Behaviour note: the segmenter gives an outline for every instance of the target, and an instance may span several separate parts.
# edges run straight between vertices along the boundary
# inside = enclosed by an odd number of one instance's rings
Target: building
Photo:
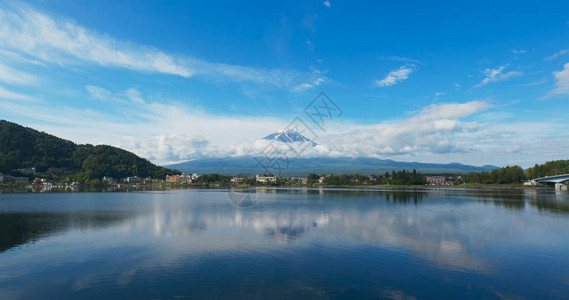
[[[102,181],[106,181],[109,184],[118,184],[118,180],[112,177],[108,176],[104,176],[102,179]]]
[[[47,182],[47,180],[42,178],[35,178],[33,181],[34,184],[42,184]]]
[[[174,183],[178,182],[178,177],[180,177],[180,175],[166,175],[166,182],[170,183]]]
[[[169,183],[177,183],[178,181],[179,175],[167,175],[166,178],[166,182]]]
[[[27,177],[14,177],[14,182],[20,182],[29,183],[29,178]]]
[[[298,183],[307,184],[308,180],[308,178],[306,177],[290,177],[288,181],[290,183]]]
[[[139,183],[142,179],[140,177],[136,176],[132,177],[127,177],[125,181],[128,183]]]
[[[426,176],[427,182],[431,185],[453,185],[453,183],[448,177],[444,176]]]
[[[167,175],[166,178],[166,183],[194,183],[197,178],[197,176],[195,176],[189,173],[183,173],[180,175]]]
[[[262,176],[256,175],[256,182],[265,183],[276,183],[276,176]]]
[[[30,167],[32,168],[25,168],[15,169],[11,171],[16,171],[21,173],[28,174],[39,175],[41,175],[36,172],[36,168],[34,167]]]
[[[177,182],[180,183],[193,183],[192,174],[188,173],[182,173],[182,174],[178,176]]]
[[[0,183],[5,183],[14,182],[15,180],[13,176],[8,174],[4,174],[0,173]]]
[[[237,184],[241,183],[247,179],[249,177],[245,175],[236,175],[231,178],[231,183],[237,183]]]

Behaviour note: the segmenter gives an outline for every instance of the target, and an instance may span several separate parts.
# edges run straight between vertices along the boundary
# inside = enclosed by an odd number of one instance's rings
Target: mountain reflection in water
[[[169,298],[183,296],[222,297],[232,295],[239,298],[302,296],[327,298],[346,296],[349,289],[362,292],[359,296],[436,298],[441,295],[434,287],[444,290],[459,298],[494,298],[499,294],[530,298],[542,295],[550,297],[568,296],[569,271],[560,266],[569,264],[566,252],[569,248],[566,234],[569,223],[569,198],[567,194],[535,190],[506,190],[500,191],[442,189],[426,190],[259,189],[239,191],[255,194],[256,204],[246,208],[233,205],[228,199],[225,190],[188,190],[136,193],[0,194],[0,280],[0,296],[5,299],[31,296],[32,290],[45,290],[64,298],[95,298],[112,293],[118,298]],[[513,282],[523,282],[525,286],[513,289]],[[224,284],[224,289],[215,288],[216,284]],[[162,293],[153,293],[152,286]],[[479,292],[465,292],[474,288]]]

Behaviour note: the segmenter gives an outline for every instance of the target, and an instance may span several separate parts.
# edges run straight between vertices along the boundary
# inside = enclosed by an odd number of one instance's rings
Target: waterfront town
[[[301,176],[281,177],[271,174],[245,175],[241,174],[232,176],[213,174],[200,175],[195,173],[183,173],[176,175],[168,175],[164,178],[157,178],[133,176],[122,178],[114,178],[110,176],[103,176],[96,184],[90,183],[71,182],[64,176],[68,171],[52,168],[45,172],[38,172],[34,167],[13,170],[14,175],[19,173],[20,177],[9,174],[0,173],[0,183],[4,186],[20,186],[29,189],[38,189],[42,191],[59,190],[77,190],[81,187],[90,186],[125,188],[133,188],[159,186],[173,186],[212,185],[234,186],[255,185],[323,186],[332,185],[361,185],[365,186],[382,185],[389,185],[394,178],[387,173],[383,175],[370,174],[366,175],[323,175],[311,174],[305,177]],[[450,186],[466,183],[461,176],[449,176],[438,175],[434,176],[424,176],[423,184],[429,186]]]

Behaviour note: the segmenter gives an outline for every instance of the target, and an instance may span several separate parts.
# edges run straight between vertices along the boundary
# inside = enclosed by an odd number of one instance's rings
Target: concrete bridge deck
[[[557,191],[558,190],[567,190],[567,185],[563,184],[569,181],[569,174],[560,174],[562,175],[547,176],[533,179],[529,181],[531,185],[544,184],[554,184]]]

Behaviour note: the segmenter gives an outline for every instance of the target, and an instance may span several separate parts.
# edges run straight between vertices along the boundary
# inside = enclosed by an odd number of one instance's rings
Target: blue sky
[[[329,1],[167,1],[59,1],[1,2],[0,7],[0,117],[81,143],[110,144],[130,150],[159,164],[183,161],[208,156],[237,156],[258,154],[258,139],[288,125],[323,90],[343,111],[342,116],[329,122],[325,131],[317,130],[319,148],[302,154],[308,156],[368,156],[405,161],[531,166],[551,159],[567,159],[569,120],[569,4],[565,1],[439,1],[435,4],[422,1]]]

